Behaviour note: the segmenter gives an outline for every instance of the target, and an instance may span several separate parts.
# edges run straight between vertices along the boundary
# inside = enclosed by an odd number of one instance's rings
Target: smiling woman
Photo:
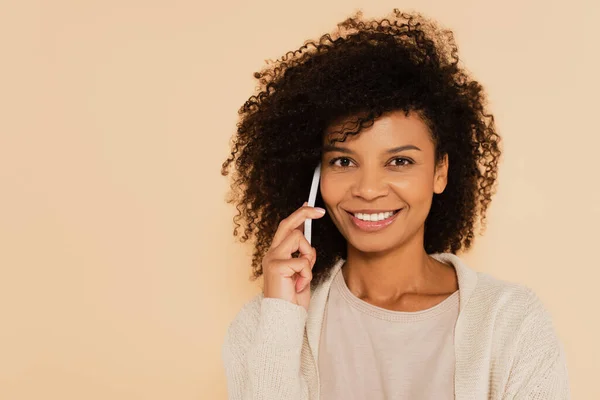
[[[455,253],[471,248],[477,222],[483,226],[496,181],[500,147],[492,115],[486,110],[484,89],[461,68],[452,33],[417,14],[404,14],[395,9],[391,17],[377,21],[364,21],[360,13],[339,24],[337,31],[305,44],[255,75],[261,84],[260,92],[244,104],[230,156],[223,165],[224,176],[234,167],[231,202],[237,206],[235,236],[243,223],[242,242],[254,237],[253,277],[264,276],[264,291],[246,304],[230,325],[222,346],[230,399],[332,399],[337,398],[384,399],[569,399],[569,389],[564,354],[550,317],[537,295],[521,284],[502,281],[468,267]],[[314,167],[320,163],[320,190],[316,208],[302,203],[307,196]],[[303,236],[302,225],[308,219],[314,219],[311,244]]]
[[[424,223],[430,210],[433,194],[441,194],[447,185],[448,161],[447,154],[436,164],[435,146],[428,127],[415,112],[407,116],[400,110],[383,115],[370,127],[363,130],[361,134],[335,145],[326,144],[336,135],[328,132],[324,137],[322,165],[322,197],[331,219],[348,244],[347,253],[371,253],[408,246],[424,247]],[[354,255],[347,254],[348,259],[354,259]],[[402,268],[396,272],[403,274]]]

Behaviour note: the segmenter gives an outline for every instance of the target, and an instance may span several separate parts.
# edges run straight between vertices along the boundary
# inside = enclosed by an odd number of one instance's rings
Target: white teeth
[[[353,215],[358,219],[366,221],[380,221],[388,218],[392,216],[394,214],[393,210],[388,212],[384,212],[373,214],[369,214],[357,213]]]

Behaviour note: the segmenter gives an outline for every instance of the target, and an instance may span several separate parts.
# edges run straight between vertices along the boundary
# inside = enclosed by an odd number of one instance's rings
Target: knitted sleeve
[[[549,313],[533,290],[529,289],[529,301],[525,308],[524,318],[518,331],[516,354],[510,372],[503,399],[554,400],[570,400],[570,392],[566,362],[563,348],[557,336]]]
[[[228,400],[308,400],[308,387],[300,372],[301,355],[307,312],[303,307],[281,299],[265,298],[261,296],[242,308],[228,328],[222,348],[222,355],[227,380]]]

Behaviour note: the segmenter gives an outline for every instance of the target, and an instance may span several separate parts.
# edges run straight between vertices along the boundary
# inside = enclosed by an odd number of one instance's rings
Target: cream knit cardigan
[[[550,315],[534,292],[525,286],[496,279],[490,275],[470,269],[458,256],[448,253],[432,255],[440,261],[454,264],[458,278],[460,307],[455,329],[455,399],[517,399],[556,400],[571,399],[564,351],[554,329]],[[281,299],[265,298],[261,293],[244,305],[228,328],[222,347],[222,355],[227,381],[229,400],[319,400],[319,385],[318,362],[320,331],[331,282],[343,265],[344,259],[335,264],[328,279],[318,286],[312,293],[308,313],[303,307]]]

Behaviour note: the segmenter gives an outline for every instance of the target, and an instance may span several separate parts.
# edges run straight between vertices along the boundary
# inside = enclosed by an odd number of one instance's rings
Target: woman
[[[235,236],[242,221],[245,225],[241,240],[256,239],[253,261],[254,278],[264,275],[264,291],[245,305],[230,325],[222,348],[230,399],[569,399],[569,388],[564,353],[546,309],[532,290],[471,269],[455,253],[471,248],[476,222],[484,223],[496,182],[500,148],[493,118],[486,110],[483,88],[458,65],[457,48],[451,32],[438,29],[434,23],[417,14],[409,15],[395,10],[389,18],[378,21],[363,21],[360,12],[338,25],[338,32],[308,43],[255,74],[262,86],[259,94],[250,98],[240,110],[241,118],[230,157],[223,165],[224,176],[235,165],[231,202],[237,205]],[[313,169],[321,162],[320,195],[315,208],[301,203],[307,198]],[[313,218],[313,243],[309,243],[302,234],[303,222]]]

